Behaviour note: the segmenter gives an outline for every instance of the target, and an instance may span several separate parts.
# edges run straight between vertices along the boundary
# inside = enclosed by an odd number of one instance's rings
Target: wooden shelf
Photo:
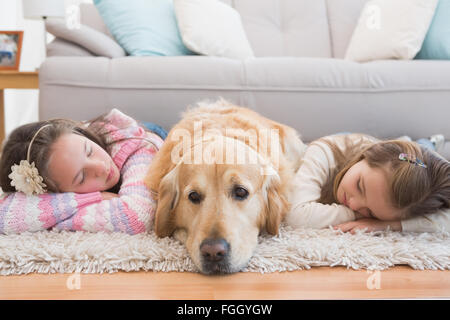
[[[39,87],[38,76],[38,72],[26,72],[12,71],[0,70],[0,89],[38,89]]]
[[[31,72],[27,72],[4,70],[0,70],[0,145],[2,144],[5,137],[5,116],[4,107],[5,109],[4,100],[4,89],[39,89],[39,80],[38,71]],[[20,112],[20,110],[17,111]]]

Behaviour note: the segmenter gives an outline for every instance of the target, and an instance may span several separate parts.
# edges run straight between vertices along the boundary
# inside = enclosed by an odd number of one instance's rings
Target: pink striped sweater
[[[151,230],[156,204],[142,181],[155,154],[163,144],[163,140],[157,135],[146,131],[133,119],[114,108],[106,117],[109,122],[106,127],[108,131],[107,142],[118,141],[124,138],[133,137],[149,139],[153,144],[141,139],[131,139],[118,142],[113,145],[111,155],[113,160],[121,172],[122,182],[119,193],[119,197],[108,200],[102,200],[101,193],[97,192],[81,194],[77,193],[48,193],[40,195],[28,196],[21,192],[3,193],[0,197],[0,233],[7,234],[21,233],[27,231],[33,232],[47,229],[97,232],[101,231],[110,232],[125,232],[129,234],[136,234]]]

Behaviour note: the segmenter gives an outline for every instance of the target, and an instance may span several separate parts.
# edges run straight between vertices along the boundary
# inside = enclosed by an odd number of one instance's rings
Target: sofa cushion
[[[348,45],[349,44],[354,30],[357,24],[361,11],[368,0],[327,0],[328,17],[330,28],[330,34],[332,46],[332,56],[336,58],[344,58]]]
[[[150,1],[144,0],[123,1],[103,0],[95,0],[93,1],[109,30],[116,40],[125,50],[128,54],[138,56],[148,55],[165,56],[187,55],[193,53],[184,46],[180,36],[173,8],[172,0],[154,0]]]
[[[438,132],[450,137],[447,114],[450,97],[450,61],[422,60],[393,61],[377,61],[361,64],[338,59],[302,58],[258,58],[244,61],[214,57],[192,56],[169,57],[162,59],[158,57],[127,57],[111,59],[99,57],[54,57],[46,59],[40,70],[40,119],[62,116],[77,119],[89,119],[115,106],[144,121],[152,121],[168,129],[177,122],[182,111],[189,105],[206,98],[215,99],[222,97],[258,110],[268,117],[295,127],[307,141],[329,134],[343,131],[364,132],[384,138],[408,134],[414,139],[425,137]],[[77,96],[69,101],[66,96]]]
[[[59,38],[56,38],[46,46],[46,53],[47,57],[58,56],[89,56],[91,57],[96,55],[81,46],[76,44]]]
[[[111,58],[122,57],[126,55],[125,51],[112,39],[103,33],[85,25],[81,25],[80,28],[69,29],[63,19],[46,19],[45,24],[46,30],[58,38],[77,44],[98,56],[103,56]]]
[[[372,0],[367,3],[362,11],[359,19],[346,52],[345,59],[354,61],[363,62],[380,59],[413,59],[420,49],[433,17],[438,0]]]
[[[107,35],[111,38],[114,39],[114,38],[109,31],[98,11],[96,7],[91,3],[82,3],[79,5],[80,11],[80,24],[88,26],[94,29]]]
[[[240,1],[220,0],[224,3],[234,7],[240,13],[245,32],[256,57],[271,56],[332,57],[329,26],[328,22],[326,0],[250,0]],[[110,33],[94,5],[85,3],[80,5],[81,11],[81,23],[108,34]],[[338,2],[350,0],[333,0]],[[367,1],[365,0],[351,0],[353,1]],[[330,31],[334,32],[335,26]]]
[[[424,41],[421,49],[415,59],[450,59],[450,22],[449,18],[450,16],[450,0],[440,0],[434,17]]]
[[[255,54],[258,57],[276,56],[319,57],[331,57],[331,52],[328,21],[325,0],[255,0],[251,1],[248,0],[244,1],[227,1],[232,3],[235,9],[240,13],[247,36]]]
[[[234,9],[228,5],[223,3],[218,0],[174,0],[174,8],[183,42],[189,49],[197,53],[210,56],[217,56],[238,59],[252,58],[254,55],[244,31],[239,13]]]
[[[436,92],[441,91],[450,91],[450,61],[422,60],[382,60],[361,64],[340,59],[281,57],[268,57],[241,61],[216,57],[190,56],[169,57],[162,59],[155,57],[127,57],[112,59],[96,57],[53,57],[48,59],[48,66],[42,80],[72,86],[116,89],[120,88],[147,89],[161,88],[166,89],[198,89],[274,91],[355,92],[365,93],[370,92],[411,92],[419,90]],[[176,81],[173,77],[176,72]]]

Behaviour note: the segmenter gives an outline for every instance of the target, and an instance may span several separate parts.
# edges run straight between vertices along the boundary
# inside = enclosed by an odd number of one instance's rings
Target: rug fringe
[[[258,240],[258,245],[253,256],[242,272],[251,272],[268,273],[309,269],[316,266],[343,266],[356,270],[385,270],[396,265],[408,265],[415,270],[450,270],[450,235],[446,233],[402,233],[389,231],[369,233],[358,232],[354,235],[337,231],[332,229],[294,229],[282,224],[278,236],[261,235]],[[158,238],[154,233],[142,234],[132,236],[120,233],[103,233],[42,231],[34,233],[25,233],[18,235],[0,235],[0,275],[19,275],[33,273],[113,273],[121,271],[188,272],[198,272],[183,244],[171,238]]]

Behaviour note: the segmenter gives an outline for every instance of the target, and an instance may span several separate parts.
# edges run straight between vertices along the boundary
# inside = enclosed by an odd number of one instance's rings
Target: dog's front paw
[[[186,244],[187,237],[187,233],[185,229],[176,229],[173,234],[174,238],[184,244],[185,242]]]

